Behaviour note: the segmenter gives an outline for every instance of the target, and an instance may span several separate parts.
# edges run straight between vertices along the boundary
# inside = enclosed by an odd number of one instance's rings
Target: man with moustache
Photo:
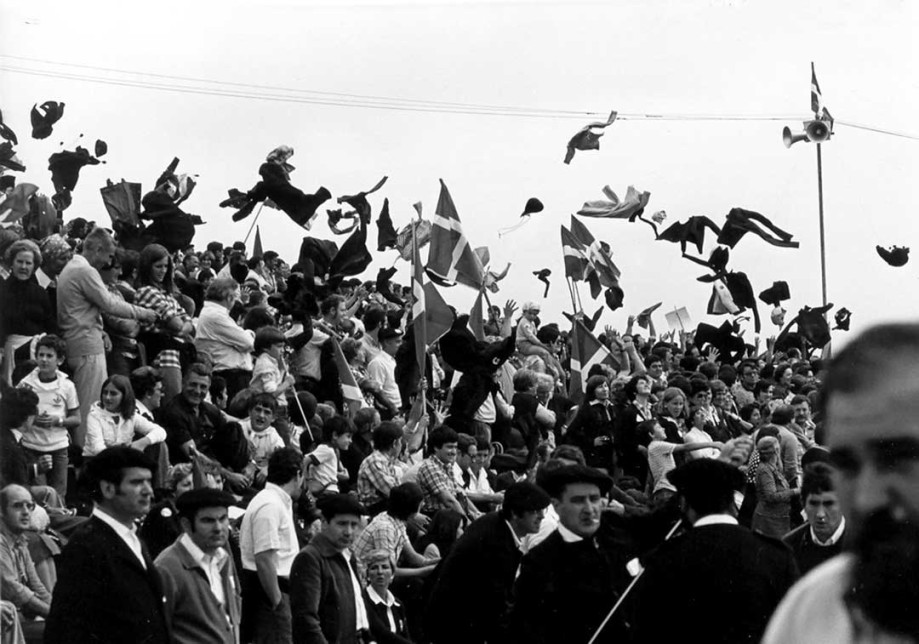
[[[136,534],[136,521],[148,513],[153,499],[152,477],[153,463],[142,453],[125,445],[106,448],[88,462],[86,470],[95,503],[92,517],[74,533],[57,562],[58,580],[52,594],[52,600],[45,630],[45,643],[98,642],[116,644],[127,642],[166,643],[171,641],[165,615],[165,598],[160,577],[145,547]]]
[[[584,465],[567,465],[549,472],[541,481],[559,518],[559,528],[523,557],[514,589],[514,602],[510,617],[510,641],[520,644],[556,644],[562,642],[587,643],[630,581],[623,560],[615,547],[598,539],[604,500],[612,487],[612,479],[599,471]],[[617,617],[604,628],[601,641],[628,641],[625,623]]]
[[[155,564],[163,579],[166,598],[166,606],[174,644],[195,644],[202,642],[236,644],[239,640],[240,608],[240,585],[232,558],[227,551],[229,531],[228,507],[235,503],[233,496],[220,490],[208,488],[200,488],[183,493],[176,501],[183,534],[157,557]]]
[[[823,415],[836,474],[836,489],[847,524],[849,550],[814,569],[790,591],[773,616],[763,641],[768,644],[795,642],[914,642],[919,640],[919,489],[919,331],[918,324],[885,324],[868,329],[837,354],[829,365],[822,398]]]

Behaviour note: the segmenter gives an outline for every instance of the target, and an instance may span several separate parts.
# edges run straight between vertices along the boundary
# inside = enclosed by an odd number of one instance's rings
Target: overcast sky
[[[622,196],[629,184],[652,193],[648,211],[667,210],[669,223],[704,214],[718,222],[735,205],[763,213],[801,243],[800,250],[776,248],[748,234],[732,252],[731,268],[747,272],[757,293],[779,278],[791,283],[790,311],[820,304],[816,147],[803,142],[786,151],[780,139],[783,125],[798,130],[809,115],[810,61],[815,61],[825,103],[837,120],[834,138],[823,146],[829,301],[853,311],[852,330],[883,319],[916,319],[919,257],[899,270],[885,265],[875,252],[875,244],[919,246],[916,205],[919,141],[845,126],[850,122],[917,136],[916,10],[913,2],[579,2],[95,2],[2,0],[0,6],[0,103],[5,121],[18,132],[25,179],[52,193],[46,158],[60,146],[103,139],[109,143],[108,164],[84,169],[65,219],[81,216],[109,224],[98,191],[107,178],[143,182],[145,192],[174,155],[181,158],[180,171],[199,174],[199,186],[185,208],[204,217],[197,246],[214,239],[229,243],[245,236],[252,218],[233,224],[230,211],[216,207],[228,188],[250,189],[265,155],[280,143],[295,147],[293,183],[309,193],[324,185],[336,196],[368,189],[387,174],[388,184],[371,198],[375,215],[386,196],[397,228],[408,222],[416,200],[433,216],[440,177],[447,183],[473,246],[489,246],[494,268],[513,267],[493,301],[542,299],[542,286],[531,273],[544,266],[554,272],[542,319],[557,322],[571,304],[562,269],[559,229],[585,201],[601,198],[605,183]],[[627,315],[662,300],[665,309],[686,305],[695,321],[702,321],[711,288],[694,280],[705,271],[680,257],[679,246],[654,239],[649,227],[620,221],[584,220],[597,237],[609,242],[622,275],[625,308],[604,314],[600,324],[623,324]],[[277,211],[264,209],[259,221],[264,245],[294,260],[304,232]],[[614,109],[622,115],[602,139],[601,151],[579,152],[568,167],[562,163],[567,141],[579,128]],[[29,138],[29,108],[47,99],[67,102],[65,115],[45,142]],[[513,224],[529,196],[539,197],[547,207],[520,230],[499,240],[496,230]],[[443,293],[448,301],[466,309],[475,293],[460,285]],[[368,274],[394,262],[395,251],[377,254]],[[324,209],[313,233],[329,238]],[[593,303],[582,285],[583,306],[591,314],[603,300]],[[764,334],[775,333],[763,304]],[[702,116],[774,120],[696,120]],[[399,260],[403,283],[409,267]]]

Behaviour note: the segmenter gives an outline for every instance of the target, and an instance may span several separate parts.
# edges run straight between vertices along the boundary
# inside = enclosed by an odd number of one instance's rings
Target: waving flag
[[[833,121],[832,117],[823,103],[822,94],[816,76],[814,63],[812,61],[811,98],[811,108],[817,119]]]
[[[621,274],[618,268],[612,260],[608,245],[596,240],[584,224],[572,216],[571,221],[571,234],[584,247],[588,262],[584,280],[585,279],[590,283],[592,297],[596,298],[602,288],[619,288],[619,278]]]
[[[350,368],[345,358],[337,339],[333,336],[330,340],[332,345],[336,369],[338,373],[345,405],[352,411],[361,408],[364,404],[364,399],[362,393]]]
[[[453,322],[453,314],[432,283],[423,281],[424,273],[421,263],[417,244],[413,244],[414,248],[412,290],[413,299],[412,314],[417,361],[423,375],[426,367],[425,359],[427,347],[438,339],[449,330]]]
[[[440,283],[447,284],[460,283],[480,291],[484,281],[484,270],[480,260],[473,250],[465,235],[453,201],[445,184],[441,179],[441,189],[432,228],[429,254],[426,269],[429,275]]]
[[[566,277],[575,280],[584,280],[588,271],[589,261],[586,249],[572,234],[567,228],[561,225],[561,242],[563,251],[565,271]]]
[[[571,334],[572,350],[570,364],[569,398],[578,402],[583,399],[587,378],[587,374],[595,364],[605,364],[614,369],[620,368],[618,362],[607,348],[590,332],[579,318],[574,318]]]

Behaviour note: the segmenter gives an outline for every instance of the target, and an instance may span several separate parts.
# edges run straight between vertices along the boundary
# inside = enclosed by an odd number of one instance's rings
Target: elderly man
[[[537,532],[551,498],[540,487],[528,482],[512,484],[505,492],[504,502],[500,511],[487,514],[473,522],[455,545],[442,565],[441,572],[432,591],[426,613],[426,630],[435,644],[479,644],[508,641],[508,616],[514,582],[522,555],[521,550],[523,538]],[[457,619],[457,607],[462,607],[462,617]]]
[[[157,319],[154,311],[129,304],[114,297],[107,289],[99,272],[112,264],[115,254],[115,244],[108,232],[101,228],[94,228],[84,241],[81,255],[77,255],[65,266],[58,279],[57,294],[58,325],[66,346],[66,352],[80,404],[82,422],[74,433],[74,442],[79,447],[83,446],[87,418],[92,404],[97,401],[107,374],[105,355],[107,340],[103,334],[102,311],[118,317],[135,318],[142,322],[152,324]]]
[[[919,426],[915,421],[919,412],[919,324],[885,324],[868,329],[835,355],[825,378],[822,400],[824,420],[835,473],[836,491],[852,537],[847,537],[849,551],[815,568],[788,593],[771,620],[764,639],[767,644],[791,642],[913,642],[919,640],[919,583],[919,449]]]
[[[153,465],[143,453],[126,446],[107,448],[88,462],[86,475],[90,482],[95,503],[92,518],[74,533],[61,555],[58,564],[58,579],[45,629],[45,644],[80,642],[133,642],[166,643],[170,641],[164,608],[165,604],[161,579],[145,547],[136,534],[136,522],[149,512],[153,497],[151,481]]]
[[[230,401],[240,391],[248,386],[253,368],[252,353],[254,346],[254,333],[243,329],[231,318],[229,312],[240,297],[239,284],[231,277],[218,277],[208,286],[203,307],[196,326],[195,346],[197,351],[208,356],[211,360],[213,373],[224,378],[227,384],[227,394]]]
[[[228,506],[235,504],[234,498],[224,491],[208,488],[200,488],[182,494],[176,501],[183,534],[157,557],[155,564],[163,579],[172,636],[175,644],[195,644],[202,642],[233,644],[239,643],[240,604],[239,589],[240,585],[232,558],[227,550],[229,530]]]
[[[559,518],[559,528],[523,557],[514,590],[515,600],[510,618],[510,641],[521,644],[553,644],[561,642],[588,642],[628,583],[628,575],[619,548],[598,540],[604,497],[612,488],[612,479],[596,469],[581,465],[569,465],[552,470],[543,478],[542,483]],[[600,641],[627,641],[626,626],[620,616],[607,625]]]
[[[29,491],[20,485],[10,485],[0,490],[0,566],[0,597],[13,603],[19,612],[19,621],[27,638],[40,638],[44,630],[44,621],[31,621],[36,617],[46,618],[50,610],[51,594],[40,579],[29,551],[26,533],[30,528],[33,510],[35,506]]]

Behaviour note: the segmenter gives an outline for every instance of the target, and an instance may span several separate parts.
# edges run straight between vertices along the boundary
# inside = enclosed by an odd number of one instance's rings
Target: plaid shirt
[[[450,507],[442,502],[438,496],[442,492],[449,492],[458,498],[458,491],[453,474],[452,463],[444,463],[435,456],[431,456],[423,461],[417,473],[417,482],[421,487],[424,493],[424,499],[422,507],[422,512],[433,513],[440,509],[450,509]]]
[[[364,557],[376,550],[382,549],[389,552],[393,561],[398,562],[405,546],[408,542],[408,537],[405,522],[392,516],[387,512],[383,512],[374,518],[355,540],[352,551],[358,564],[360,574],[364,578],[366,568],[364,564]]]
[[[400,478],[395,465],[395,460],[390,456],[375,449],[360,465],[357,480],[357,490],[359,499],[364,505],[368,506],[383,500],[387,499],[392,488],[399,484]]]
[[[141,327],[146,331],[158,330],[164,332],[165,326],[172,318],[179,317],[184,322],[189,322],[190,318],[185,310],[172,295],[152,285],[145,285],[136,290],[135,305],[150,309],[156,312],[158,318],[154,324],[146,324]],[[171,349],[165,349],[159,352],[157,365],[162,368],[170,367],[181,368],[179,351]],[[158,356],[147,356],[152,360]]]

